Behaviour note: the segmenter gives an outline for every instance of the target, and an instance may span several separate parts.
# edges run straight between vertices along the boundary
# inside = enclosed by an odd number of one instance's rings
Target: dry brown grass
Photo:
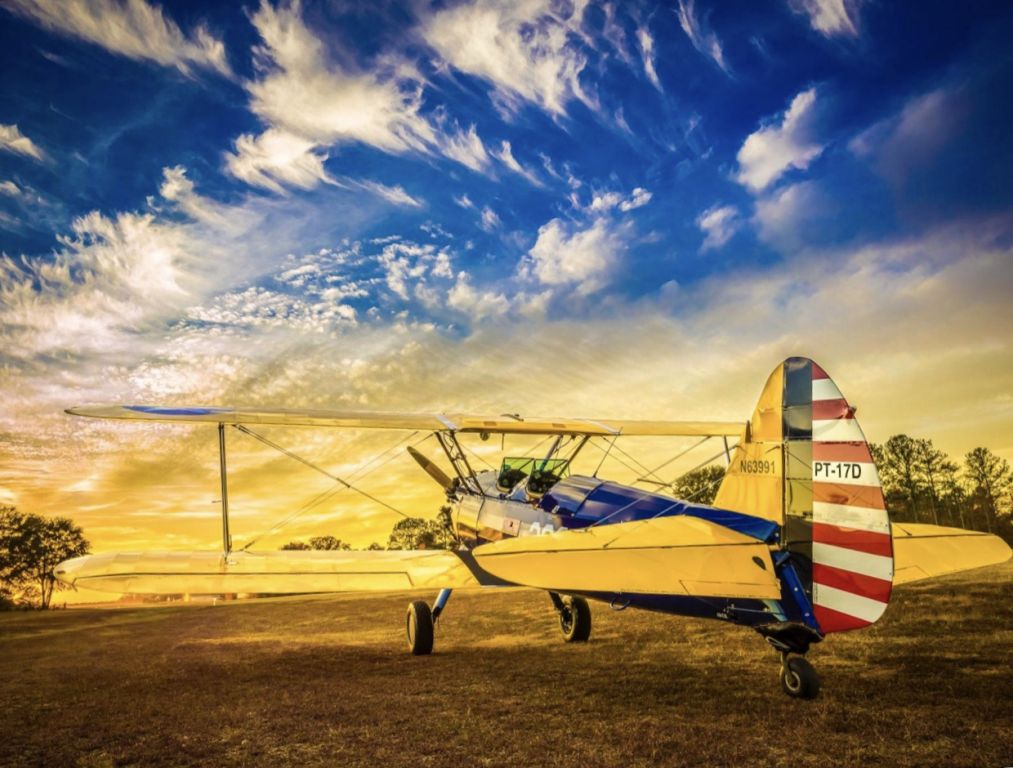
[[[436,655],[418,658],[407,655],[401,633],[407,595],[317,597],[201,606],[0,614],[0,766],[277,766],[657,766],[1005,766],[1013,764],[1013,688],[1009,665],[1013,638],[1013,564],[899,589],[885,619],[871,630],[833,637],[809,654],[825,680],[823,693],[815,703],[790,700],[778,689],[776,657],[752,631],[720,624],[631,611],[617,613],[594,603],[595,631],[585,646],[563,645],[546,595],[522,590],[454,594],[438,633]]]

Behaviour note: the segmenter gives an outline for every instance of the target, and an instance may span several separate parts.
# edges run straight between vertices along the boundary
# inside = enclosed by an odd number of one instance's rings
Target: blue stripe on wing
[[[220,414],[230,412],[232,409],[208,407],[196,407],[180,408],[153,406],[127,405],[125,409],[137,412],[161,416],[194,416]]]

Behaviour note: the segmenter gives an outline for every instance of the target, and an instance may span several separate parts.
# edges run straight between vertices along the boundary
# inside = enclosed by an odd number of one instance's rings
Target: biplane
[[[209,552],[155,552],[100,554],[67,560],[54,570],[65,584],[125,593],[312,593],[357,590],[429,590],[437,595],[434,602],[411,601],[405,618],[410,653],[423,656],[433,652],[435,628],[454,589],[510,585],[545,590],[554,606],[565,641],[587,642],[592,624],[589,599],[620,609],[635,608],[713,619],[754,629],[780,654],[780,686],[791,697],[814,698],[821,680],[805,656],[811,647],[833,633],[867,628],[884,614],[894,585],[1003,562],[1011,550],[1000,538],[979,532],[920,524],[890,523],[874,459],[851,406],[822,368],[807,358],[793,357],[778,365],[766,382],[751,418],[746,422],[628,421],[346,411],[280,410],[131,405],[75,407],[67,413],[100,418],[217,424],[222,500],[222,551]],[[229,426],[248,431],[248,424],[431,431],[451,471],[411,447],[412,456],[444,490],[451,505],[458,549],[413,551],[234,551],[229,529],[225,433]],[[676,498],[659,486],[648,489],[569,472],[574,459],[590,440],[601,438],[610,446],[624,436],[717,438],[724,441],[727,468],[712,506]],[[500,468],[476,471],[459,439],[467,434],[548,436],[552,445],[537,455],[505,458]]]

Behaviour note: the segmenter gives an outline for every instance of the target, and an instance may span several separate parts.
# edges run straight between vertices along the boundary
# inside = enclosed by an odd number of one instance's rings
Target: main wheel
[[[790,696],[795,698],[814,699],[819,693],[821,682],[819,676],[814,668],[804,657],[790,657],[782,667],[780,677],[783,690]]]
[[[413,655],[427,655],[432,653],[434,642],[434,624],[431,609],[425,601],[420,600],[411,602],[407,610],[406,623],[406,629],[409,648]]]
[[[562,598],[563,606],[559,613],[561,631],[566,642],[586,642],[590,636],[592,623],[591,612],[586,599],[576,596],[567,598]]]

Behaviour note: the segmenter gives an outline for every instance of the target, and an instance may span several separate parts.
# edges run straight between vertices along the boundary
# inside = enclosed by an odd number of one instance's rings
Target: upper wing
[[[255,424],[357,428],[399,429],[480,433],[537,434],[655,436],[739,436],[744,428],[744,422],[610,420],[495,417],[461,414],[292,409],[245,409],[241,408],[126,405],[84,406],[67,409],[68,414],[100,418],[158,421],[205,422],[235,424]]]
[[[999,537],[981,532],[955,528],[919,524],[893,523],[894,585],[954,573],[961,571],[1004,562],[1010,558],[1011,548]]]
[[[212,552],[164,552],[118,553],[84,556],[60,563],[54,570],[55,576],[65,584],[104,591],[140,594],[225,594],[230,593],[297,594],[348,591],[386,591],[467,587],[493,583],[475,567],[468,554],[442,550],[420,551],[309,551],[233,552],[227,556]]]
[[[566,530],[547,535],[521,537],[483,545],[473,551],[479,566],[485,571],[509,582],[552,591],[779,599],[780,590],[767,544],[701,519],[685,516],[671,516],[576,530]]]

